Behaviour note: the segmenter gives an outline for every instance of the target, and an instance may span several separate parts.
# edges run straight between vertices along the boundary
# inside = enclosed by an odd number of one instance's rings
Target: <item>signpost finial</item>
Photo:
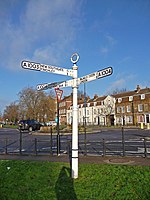
[[[79,58],[79,54],[77,53],[73,53],[71,57],[71,61],[74,65],[75,64],[78,62]]]

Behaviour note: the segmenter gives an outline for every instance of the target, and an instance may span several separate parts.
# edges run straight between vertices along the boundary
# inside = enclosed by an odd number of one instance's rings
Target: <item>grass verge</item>
[[[149,199],[150,195],[150,167],[146,166],[145,167],[141,166],[101,165],[95,164],[79,164],[79,178],[73,181],[70,177],[70,171],[69,164],[65,163],[52,163],[48,162],[26,161],[0,161],[0,199],[3,200],[59,200],[107,200],[116,199],[121,200],[127,199],[132,200],[137,199],[141,200],[141,199],[145,200]]]
[[[3,128],[8,128],[17,129],[19,127],[16,125],[3,125]]]

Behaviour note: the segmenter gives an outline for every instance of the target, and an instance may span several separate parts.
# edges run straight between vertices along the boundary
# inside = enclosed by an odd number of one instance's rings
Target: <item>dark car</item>
[[[20,121],[19,122],[19,129],[23,131],[26,130],[28,130],[30,132],[37,130],[40,130],[40,127],[43,125],[38,122],[39,121],[33,120],[22,120]]]

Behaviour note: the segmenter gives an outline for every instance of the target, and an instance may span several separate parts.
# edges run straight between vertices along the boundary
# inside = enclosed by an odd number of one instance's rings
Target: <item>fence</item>
[[[135,156],[150,157],[150,140],[143,138],[145,139],[137,140],[126,140],[124,139],[124,135],[122,135],[122,140],[105,140],[103,139],[94,141],[92,140],[79,140],[79,154],[89,155],[108,156],[116,155],[119,156]],[[69,154],[71,151],[71,140],[66,137],[62,136],[60,136],[60,150],[58,151],[57,146],[57,136],[53,136],[48,140],[43,140],[36,138],[32,140],[23,139],[20,134],[20,139],[16,140],[12,140],[7,138],[2,140],[0,140],[0,154],[10,154],[31,155],[58,155],[58,153],[63,154]]]

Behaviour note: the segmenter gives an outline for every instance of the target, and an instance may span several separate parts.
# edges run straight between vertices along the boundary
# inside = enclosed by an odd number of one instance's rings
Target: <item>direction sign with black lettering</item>
[[[38,92],[39,91],[44,90],[51,89],[55,87],[61,83],[63,82],[54,82],[52,83],[38,84],[37,87]]]
[[[37,89],[38,91],[45,90],[49,89],[56,88],[68,87],[73,85],[73,80],[67,80],[69,81],[57,82],[51,83],[39,84],[37,85]]]
[[[78,85],[83,83],[91,81],[102,78],[108,76],[110,76],[113,72],[113,71],[112,67],[108,67],[108,68],[103,69],[93,73],[87,75],[83,77],[77,79],[77,83]],[[60,82],[49,83],[41,84],[37,85],[37,89],[38,91],[43,90],[45,90],[55,88],[69,87],[73,87],[73,80],[66,80],[68,81]]]
[[[57,88],[68,87],[72,87],[73,85],[73,80],[67,80],[69,81],[65,81],[61,83],[54,87]]]
[[[82,77],[80,78],[78,78],[78,84],[79,84],[95,80],[95,79],[99,79],[110,75],[114,72],[113,71],[112,67],[109,67],[98,71]]]
[[[60,74],[62,75],[73,76],[73,70],[71,69],[67,69],[54,66],[47,65],[33,62],[27,61],[22,61],[21,66],[23,67],[21,68],[32,70],[47,72],[52,73]]]

